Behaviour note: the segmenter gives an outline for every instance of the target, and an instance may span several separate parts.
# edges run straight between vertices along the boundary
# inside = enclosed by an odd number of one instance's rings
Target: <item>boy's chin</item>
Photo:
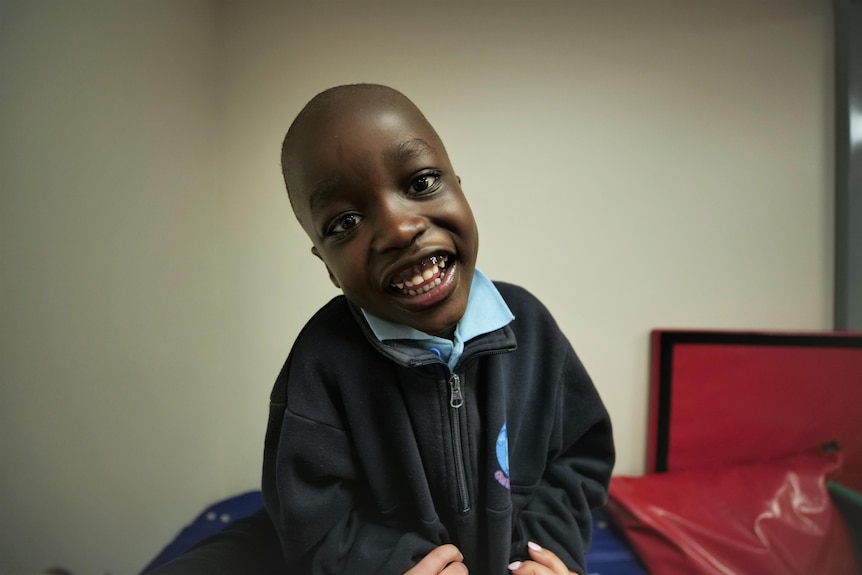
[[[452,305],[447,309],[435,310],[433,317],[417,318],[413,321],[408,322],[408,325],[427,334],[448,339],[453,339],[454,332],[466,309],[466,305]]]

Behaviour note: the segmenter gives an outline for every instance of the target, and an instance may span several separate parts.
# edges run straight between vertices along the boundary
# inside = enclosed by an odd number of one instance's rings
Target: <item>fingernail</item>
[[[528,542],[528,548],[537,552],[542,551],[542,547],[535,543],[531,541],[532,542]]]
[[[508,565],[508,569],[511,571],[515,571],[521,567],[522,563],[521,561],[516,561],[514,562],[513,562]]]

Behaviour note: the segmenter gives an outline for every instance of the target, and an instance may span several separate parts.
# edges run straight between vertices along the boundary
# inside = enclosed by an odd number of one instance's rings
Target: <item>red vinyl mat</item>
[[[836,441],[844,456],[843,484],[862,491],[862,334],[841,332],[813,333],[714,332],[704,331],[657,330],[653,332],[650,430],[648,449],[648,471],[653,472],[672,471],[764,461],[793,454]]]

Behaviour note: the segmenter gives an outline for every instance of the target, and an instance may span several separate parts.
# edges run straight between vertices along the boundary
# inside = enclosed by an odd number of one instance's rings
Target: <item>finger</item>
[[[462,565],[463,557],[457,547],[451,544],[445,544],[437,547],[430,552],[411,569],[404,575],[437,575],[444,572],[448,565]],[[460,572],[456,569],[451,571],[451,575],[455,575]],[[461,573],[467,573],[465,568]],[[450,575],[450,571],[445,574]]]
[[[439,575],[468,575],[469,573],[467,566],[462,562],[453,562],[447,565],[445,569]]]
[[[510,563],[508,567],[511,573],[518,575],[557,575],[543,565],[531,560],[526,560],[524,561],[517,561]]]
[[[556,554],[549,550],[543,548],[536,543],[532,541],[528,543],[528,552],[531,558],[536,562],[549,569],[555,575],[568,575],[571,573],[568,568]]]
[[[514,574],[519,575],[556,575],[556,572],[552,572],[549,568],[534,561],[528,560],[526,561],[515,561],[508,566],[509,570]],[[565,571],[566,575],[579,575],[577,572]]]

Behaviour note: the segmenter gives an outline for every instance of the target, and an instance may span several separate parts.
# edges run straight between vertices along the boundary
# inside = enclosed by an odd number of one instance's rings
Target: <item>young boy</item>
[[[524,289],[490,281],[475,268],[479,238],[473,215],[439,136],[415,105],[401,93],[380,85],[348,85],[327,90],[311,100],[293,122],[282,145],[283,172],[293,210],[335,286],[344,292],[316,313],[300,333],[273,389],[264,458],[263,495],[290,573],[419,574],[453,573],[586,574],[584,557],[591,533],[590,508],[603,504],[614,459],[610,420],[588,375],[548,311]]]

